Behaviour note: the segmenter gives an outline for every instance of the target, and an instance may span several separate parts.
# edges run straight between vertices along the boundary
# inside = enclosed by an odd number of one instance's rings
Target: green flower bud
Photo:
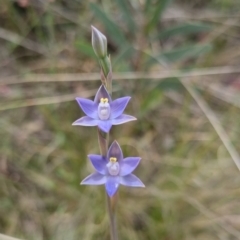
[[[91,26],[92,28],[92,44],[94,51],[97,56],[97,57],[101,59],[106,57],[107,55],[107,40],[105,36],[97,29],[95,27]]]

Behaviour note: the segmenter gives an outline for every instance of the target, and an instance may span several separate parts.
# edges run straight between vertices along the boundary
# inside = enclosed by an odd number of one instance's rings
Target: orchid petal
[[[101,86],[98,90],[96,94],[94,99],[94,103],[97,104],[99,103],[101,98],[107,98],[110,104],[112,101],[111,97],[103,84],[102,86],[101,84]]]
[[[88,154],[88,157],[90,160],[92,164],[96,171],[100,173],[101,174],[105,175],[106,173],[106,166],[107,162],[105,158],[103,156],[99,155],[90,154],[89,156]]]
[[[111,102],[110,107],[111,105],[111,117],[109,118],[114,119],[118,117],[122,114],[126,107],[128,103],[131,98],[132,97],[124,97],[116,99],[115,100]]]
[[[117,192],[119,185],[119,177],[112,176],[108,176],[107,178],[106,185],[105,183],[106,190],[109,196],[110,197],[111,197]]]
[[[120,171],[119,175],[121,176],[125,176],[133,172],[138,165],[141,159],[140,157],[129,157],[127,158],[126,158],[121,161],[119,161],[120,167]]]
[[[145,186],[139,178],[137,178],[134,174],[130,174],[125,176],[119,177],[119,183],[126,186],[133,187],[145,187]]]
[[[101,185],[106,183],[106,176],[103,175],[99,173],[94,173],[90,175],[85,178],[80,184],[83,185]]]
[[[88,126],[97,126],[99,122],[99,120],[93,119],[87,116],[85,116],[75,121],[72,125]]]
[[[131,121],[138,120],[134,117],[129,115],[124,114],[120,115],[120,116],[116,118],[111,120],[112,125],[118,125]]]
[[[110,120],[98,120],[98,127],[103,131],[107,133],[109,132],[112,126],[112,124]]]
[[[96,119],[98,118],[97,107],[92,100],[81,98],[76,98],[77,101],[79,105],[85,114],[90,117]]]
[[[113,157],[117,158],[117,161],[120,162],[123,158],[123,154],[121,149],[117,141],[114,141],[111,145],[108,151],[107,155],[107,159],[111,159],[109,158]]]

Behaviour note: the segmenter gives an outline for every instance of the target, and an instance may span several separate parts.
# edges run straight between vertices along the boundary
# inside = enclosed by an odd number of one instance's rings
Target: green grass
[[[73,96],[91,97],[100,84],[100,80],[90,80],[100,68],[91,48],[90,24],[99,28],[107,37],[115,76],[125,72],[134,72],[158,73],[159,79],[140,77],[136,80],[131,77],[113,81],[113,98],[125,95],[133,96],[126,112],[137,117],[138,121],[114,127],[111,134],[123,147],[125,156],[137,155],[143,158],[135,173],[146,185],[146,189],[132,189],[120,187],[117,214],[120,240],[161,240],[240,239],[239,214],[240,174],[234,162],[240,152],[239,141],[240,91],[238,74],[226,74],[202,75],[203,71],[197,69],[219,67],[219,71],[227,66],[239,66],[239,17],[231,18],[240,5],[232,1],[192,1],[191,6],[184,1],[101,1],[85,2],[84,1],[57,1],[44,5],[30,5],[25,9],[18,9],[12,0],[4,2],[0,11],[1,28],[8,31],[6,36],[0,32],[0,140],[0,233],[21,239],[32,240],[72,240],[109,239],[108,218],[105,209],[105,195],[103,187],[80,186],[79,182],[91,172],[92,168],[87,158],[88,153],[99,153],[96,128],[72,127],[72,122],[83,115]],[[191,70],[196,73],[194,77],[188,78],[176,76],[166,79],[159,77],[167,70]],[[45,73],[43,82],[35,82],[37,74]],[[79,81],[78,76],[86,73],[86,79]],[[205,18],[204,12],[212,15]],[[183,17],[174,18],[174,13]],[[222,135],[218,128],[226,133]],[[8,239],[0,235],[0,239]]]

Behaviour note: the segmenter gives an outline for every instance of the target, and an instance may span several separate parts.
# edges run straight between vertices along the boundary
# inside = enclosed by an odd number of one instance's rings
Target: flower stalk
[[[112,93],[112,72],[110,59],[107,55],[107,41],[106,37],[102,34],[95,28],[92,25],[92,42],[93,48],[96,54],[99,59],[99,61],[101,68],[101,77],[102,83],[106,88],[109,94],[111,95]],[[117,197],[117,193],[112,197],[109,196],[106,191],[106,193],[107,211],[109,216],[110,230],[110,232],[111,240],[118,240],[117,228],[116,217],[116,209]],[[98,139],[100,151],[102,155],[106,157],[107,155],[108,148],[109,142],[109,133],[105,133],[98,128]],[[100,43],[102,43],[100,48],[99,42]],[[97,47],[98,49],[100,51],[97,51]]]
[[[112,240],[118,240],[118,239],[116,216],[117,192],[113,197],[109,197],[109,196],[106,191],[106,205],[109,218],[110,235],[111,239]],[[106,88],[109,94],[111,95],[112,93],[112,72],[110,58],[108,58],[106,53],[106,56],[103,58],[99,58],[99,62],[102,69],[101,72],[101,79],[103,84]],[[109,143],[109,133],[105,134],[98,127],[98,135],[99,147],[101,152],[103,156],[107,156],[107,152]]]
[[[120,185],[132,187],[144,187],[144,183],[132,173],[138,165],[141,159],[140,157],[128,157],[124,158],[122,150],[117,141],[114,141],[109,148],[109,132],[113,125],[118,125],[132,121],[137,119],[133,116],[127,115],[123,113],[131,97],[123,97],[113,100],[111,96],[112,90],[112,72],[110,59],[107,55],[107,38],[98,30],[92,26],[92,46],[101,66],[101,79],[102,83],[95,96],[94,101],[82,98],[76,98],[77,101],[80,107],[86,115],[76,120],[72,125],[89,126],[97,126],[98,140],[101,155],[93,154],[89,154],[88,157],[92,164],[95,170],[95,172],[86,177],[81,183],[84,185],[100,185],[105,184],[107,204],[107,209],[109,217],[110,227],[110,232],[111,240],[118,240],[116,217],[116,208],[118,196],[118,189]]]
[[[102,70],[104,74],[105,78],[107,76],[111,67],[110,59],[107,55],[106,57],[102,58],[99,59],[99,62],[102,68]]]
[[[107,208],[109,217],[110,225],[110,232],[111,240],[118,240],[117,228],[116,217],[116,208],[117,198],[117,193],[112,197],[110,198],[106,192],[107,206]]]

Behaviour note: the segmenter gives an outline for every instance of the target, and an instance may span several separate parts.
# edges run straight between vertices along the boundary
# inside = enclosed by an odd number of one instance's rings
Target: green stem
[[[117,199],[117,194],[110,198],[106,192],[107,205],[107,209],[109,217],[110,225],[110,230],[111,240],[118,240],[117,232],[116,215],[115,211],[116,207]],[[102,155],[105,156],[107,155],[108,148],[109,142],[109,133],[106,134],[102,132],[102,131],[98,129],[98,138],[100,150]]]
[[[100,64],[103,70],[103,72],[106,78],[110,70],[110,61],[108,57],[107,56],[104,58],[99,59]]]
[[[108,212],[110,223],[110,230],[111,240],[118,240],[117,229],[116,218],[116,214],[115,212],[116,208],[117,194],[116,194],[111,198],[109,197],[107,193],[106,194],[107,202],[107,206]]]
[[[117,194],[110,198],[106,192],[107,205],[107,209],[109,217],[110,228],[110,232],[111,240],[118,240],[117,230],[116,217],[116,212]],[[112,86],[112,79],[108,79],[108,74],[111,70],[111,67],[110,58],[106,56],[105,58],[99,59],[100,64],[102,68],[104,75],[106,79],[106,83],[104,84],[108,91],[111,96],[112,90],[111,92]],[[106,157],[107,155],[108,148],[109,144],[109,133],[105,133],[98,129],[98,139],[100,150],[102,155]]]

